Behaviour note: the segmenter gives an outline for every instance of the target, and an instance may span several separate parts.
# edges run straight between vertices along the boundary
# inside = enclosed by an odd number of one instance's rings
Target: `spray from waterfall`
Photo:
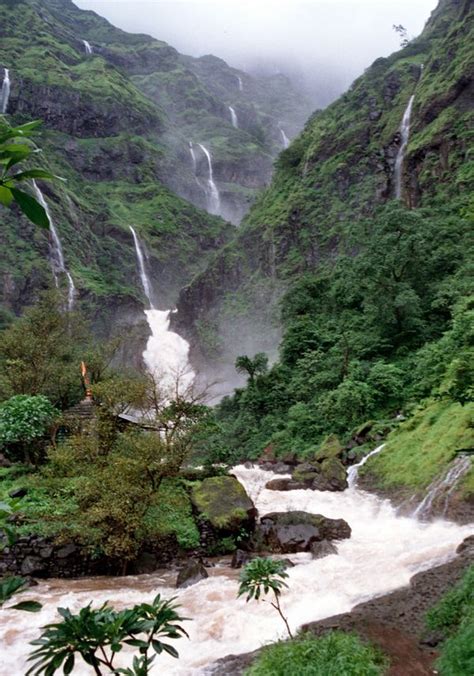
[[[280,128],[280,133],[284,149],[286,149],[289,147],[290,143],[290,141],[286,134],[284,130]]]
[[[370,458],[379,453],[383,450],[385,444],[382,444],[364,456],[360,462],[356,464],[351,466],[348,470],[347,475],[348,484],[349,488],[354,488],[357,484],[359,470]]]
[[[208,149],[202,144],[198,144],[207,159],[209,175],[208,180],[208,188],[207,193],[208,209],[209,213],[214,214],[219,214],[220,210],[220,197],[218,189],[214,181],[213,177],[213,173],[212,158],[210,153]]]
[[[238,119],[237,113],[236,113],[235,109],[231,106],[229,106],[229,110],[231,115],[231,121],[234,128],[239,128]]]
[[[89,42],[86,40],[82,40],[85,50],[87,56],[89,56],[93,54],[93,49]]]
[[[72,311],[75,302],[76,290],[73,279],[65,264],[65,262],[62,244],[57,231],[48,205],[42,192],[34,180],[32,181],[33,187],[37,199],[46,212],[49,223],[50,239],[50,258],[52,271],[56,287],[59,288],[59,279],[61,274],[65,275],[67,280],[68,288],[67,307],[68,311]]]
[[[151,332],[143,357],[147,370],[160,385],[170,399],[175,397],[177,390],[180,394],[184,394],[194,381],[195,375],[189,364],[189,344],[182,337],[170,330],[170,310],[160,311],[154,306],[152,285],[147,271],[143,246],[134,228],[129,226],[132,234],[142,287],[150,307],[145,313]]]
[[[6,67],[4,70],[4,76],[0,93],[0,111],[2,114],[6,114],[8,106],[10,94],[10,90],[11,84],[9,75],[9,71]]]
[[[415,96],[412,95],[404,112],[400,129],[401,143],[396,157],[394,173],[395,193],[396,199],[400,200],[402,195],[402,177],[405,152],[408,144],[410,129],[411,114]]]
[[[440,514],[444,517],[447,513],[451,496],[455,490],[461,478],[471,467],[471,460],[469,456],[459,455],[452,464],[452,465],[442,476],[435,479],[429,487],[425,497],[414,511],[412,516],[424,519],[429,518],[432,514],[434,506],[441,507]]]

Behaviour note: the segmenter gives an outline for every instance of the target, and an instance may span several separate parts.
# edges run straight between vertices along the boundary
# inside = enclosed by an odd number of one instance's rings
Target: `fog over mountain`
[[[291,0],[150,0],[77,0],[76,4],[81,8],[94,10],[118,26],[128,31],[145,32],[168,42],[182,52],[197,56],[212,53],[225,59],[232,65],[251,72],[266,73],[283,72],[302,84],[316,105],[321,105],[336,97],[377,57],[389,54],[399,48],[399,38],[392,28],[393,24],[401,24],[406,27],[410,36],[418,35],[436,4],[435,0],[315,0],[307,1]]]

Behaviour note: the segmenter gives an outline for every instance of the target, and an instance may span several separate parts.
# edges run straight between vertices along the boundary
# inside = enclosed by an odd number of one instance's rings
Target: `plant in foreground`
[[[263,595],[273,591],[274,601],[268,601],[273,608],[277,611],[285,624],[289,637],[293,638],[287,619],[281,610],[280,601],[280,596],[282,588],[288,586],[283,580],[289,576],[285,571],[285,566],[283,562],[271,559],[261,558],[256,558],[245,566],[240,576],[240,583],[238,596],[247,595],[246,601],[253,599],[257,600]]]
[[[164,600],[158,595],[150,605],[145,603],[120,611],[116,611],[106,603],[97,609],[93,609],[90,604],[80,610],[78,614],[73,615],[69,609],[59,608],[58,611],[63,618],[61,622],[45,626],[41,637],[31,643],[36,647],[28,659],[35,662],[26,674],[50,676],[62,667],[63,674],[69,674],[73,671],[77,653],[92,668],[97,675],[109,673],[131,676],[147,676],[157,654],[165,652],[177,658],[179,654],[174,647],[161,639],[177,639],[188,633],[178,624],[185,619],[177,613],[173,600]],[[132,668],[118,668],[113,665],[116,655],[127,645],[137,649],[139,654],[134,656]]]

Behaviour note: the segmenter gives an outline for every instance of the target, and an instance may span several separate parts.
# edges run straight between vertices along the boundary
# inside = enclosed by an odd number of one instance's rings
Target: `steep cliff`
[[[421,36],[390,57],[378,59],[351,87],[342,97],[324,111],[315,113],[307,123],[304,130],[279,157],[275,176],[269,189],[264,192],[244,221],[236,237],[180,295],[180,326],[192,339],[195,346],[195,359],[212,366],[232,363],[236,355],[276,347],[280,325],[278,301],[283,291],[304,274],[317,271],[321,265],[370,246],[378,227],[379,214],[396,195],[396,161],[402,142],[400,127],[410,99],[414,95],[408,143],[403,158],[401,177],[401,204],[429,218],[435,217],[443,222],[452,215],[458,216],[466,206],[473,183],[472,159],[473,81],[474,58],[472,47],[473,32],[471,3],[454,0],[442,0]],[[367,224],[363,236],[354,239],[355,223]]]

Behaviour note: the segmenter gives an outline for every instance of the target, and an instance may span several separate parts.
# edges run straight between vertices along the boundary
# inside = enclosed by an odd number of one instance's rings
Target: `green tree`
[[[250,383],[254,384],[256,376],[266,373],[268,369],[268,357],[263,353],[257,353],[253,359],[247,356],[240,356],[236,359],[235,366],[236,370],[240,373],[248,373]]]
[[[19,171],[18,165],[29,161],[37,151],[37,147],[30,137],[41,124],[41,121],[35,121],[10,129],[4,122],[0,127],[0,204],[9,208],[14,201],[33,224],[49,229],[49,221],[46,211],[31,194],[20,189],[18,185],[30,180],[38,179],[47,180],[57,178],[49,172],[42,169],[32,168]]]
[[[13,460],[20,460],[28,464],[32,462],[36,464],[40,461],[43,446],[41,442],[45,440],[53,422],[58,417],[59,412],[45,396],[16,395],[0,405],[0,444],[4,449],[7,455]]]
[[[247,564],[241,573],[238,596],[247,595],[246,601],[253,599],[257,601],[264,595],[272,591],[274,600],[269,602],[272,607],[278,612],[286,627],[289,637],[293,638],[288,621],[282,611],[280,604],[280,597],[282,588],[287,586],[283,580],[289,576],[285,571],[284,562],[271,559],[261,558],[256,558]]]
[[[58,612],[63,618],[61,622],[47,625],[39,638],[31,643],[36,647],[29,659],[35,664],[28,670],[27,675],[39,676],[43,674],[49,676],[62,668],[62,673],[69,674],[73,671],[77,654],[93,669],[96,675],[108,673],[130,676],[147,676],[157,656],[165,652],[178,659],[178,651],[167,641],[181,638],[188,635],[180,623],[186,619],[179,615],[172,599],[168,601],[157,595],[151,604],[143,603],[121,611],[116,611],[106,603],[97,609],[87,606],[74,615],[66,608],[59,608]],[[131,646],[139,650],[130,668],[117,668],[114,664],[116,656],[126,646]]]

